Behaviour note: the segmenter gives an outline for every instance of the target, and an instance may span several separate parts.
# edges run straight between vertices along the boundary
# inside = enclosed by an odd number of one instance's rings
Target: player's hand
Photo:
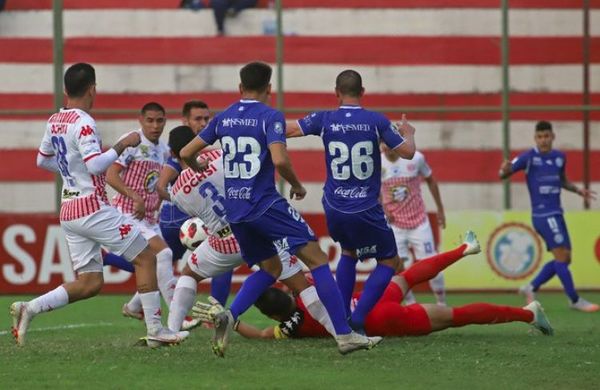
[[[401,121],[396,123],[397,128],[398,127],[400,134],[404,137],[410,136],[414,136],[416,129],[407,121],[406,114],[402,114],[402,116]]]
[[[597,195],[596,191],[591,190],[587,189],[582,189],[578,191],[578,194],[588,201],[596,200],[597,199]]]
[[[134,147],[140,144],[141,140],[140,134],[139,133],[134,131],[135,132],[131,132],[126,136],[122,139],[122,141],[126,147]]]
[[[504,160],[501,165],[500,170],[500,174],[503,175],[509,174],[512,168],[512,164],[510,160]]]
[[[443,229],[445,229],[446,225],[446,220],[444,211],[438,211],[437,214],[437,221],[439,226]]]
[[[198,158],[194,160],[197,161],[193,164],[188,165],[193,171],[197,172],[201,172],[207,169],[210,163],[210,159],[203,160],[205,159],[198,159]]]
[[[203,322],[213,323],[216,315],[226,310],[224,308],[218,301],[218,300],[211,296],[208,296],[208,303],[197,301],[192,308],[192,317],[196,318]]]
[[[303,186],[299,186],[295,187],[293,185],[290,189],[290,199],[301,200],[305,197],[307,192],[305,188]]]
[[[145,203],[143,199],[143,198],[138,195],[133,198],[133,212],[132,214],[134,218],[139,220],[143,220],[145,216]]]

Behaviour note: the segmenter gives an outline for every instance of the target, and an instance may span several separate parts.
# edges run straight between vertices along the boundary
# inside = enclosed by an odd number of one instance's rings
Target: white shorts
[[[61,221],[61,225],[64,231],[72,261],[74,271],[79,273],[90,272],[102,272],[103,265],[101,251],[101,246],[105,247],[111,252],[121,256],[129,261],[133,261],[141,251],[146,248],[147,243],[136,224],[129,218],[118,212],[116,208],[102,205],[99,211],[85,217],[69,221]]]
[[[130,214],[124,214],[129,218],[135,222],[141,232],[141,233],[146,240],[149,240],[158,235],[162,240],[162,236],[158,222],[155,224],[151,224],[145,219],[142,220],[136,219]]]
[[[412,248],[416,259],[421,259],[429,257],[436,254],[437,252],[431,227],[428,218],[423,223],[414,229],[403,229],[393,225],[391,225],[395,238],[399,257],[402,259],[410,259],[410,255],[409,248]]]
[[[204,278],[210,278],[225,273],[245,263],[240,253],[226,254],[218,252],[209,245],[207,239],[200,244],[188,258],[187,263],[192,271]],[[279,253],[282,263],[282,272],[278,280],[284,280],[292,276],[298,272],[302,272],[302,267],[295,257],[293,258],[286,252],[280,251]]]

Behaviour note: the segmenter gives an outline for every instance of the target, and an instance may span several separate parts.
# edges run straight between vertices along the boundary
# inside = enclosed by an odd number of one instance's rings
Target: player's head
[[[267,100],[271,92],[271,84],[270,82],[272,74],[272,69],[268,64],[261,62],[250,62],[240,69],[240,79],[241,81],[239,86],[241,94],[247,96],[256,98],[264,102]]]
[[[282,321],[289,317],[294,311],[296,307],[294,301],[291,296],[279,289],[278,288],[270,287],[261,295],[255,303],[255,305],[261,313],[277,321]]]
[[[210,119],[210,113],[208,105],[205,102],[197,100],[192,100],[187,102],[183,105],[182,112],[182,121],[184,125],[188,126],[197,134],[207,125]]]
[[[341,99],[342,98],[360,98],[364,93],[364,89],[362,83],[362,78],[359,73],[353,70],[349,69],[341,72],[336,78],[336,87],[335,85],[336,96]]]
[[[172,153],[175,157],[180,158],[180,151],[190,142],[194,139],[196,135],[190,127],[185,125],[181,125],[176,127],[169,132],[169,138],[168,143]]]
[[[90,64],[84,63],[78,63],[69,67],[65,73],[64,80],[65,94],[71,99],[78,99],[87,98],[93,102],[96,92],[95,88],[96,84],[95,70]]]
[[[543,153],[552,150],[552,146],[555,136],[552,128],[552,124],[547,121],[539,121],[535,127],[535,132],[534,139],[537,147],[539,151]]]
[[[147,139],[154,143],[157,143],[164,129],[166,122],[166,112],[161,104],[154,102],[149,102],[143,106],[140,112],[139,122],[141,126],[143,134]]]

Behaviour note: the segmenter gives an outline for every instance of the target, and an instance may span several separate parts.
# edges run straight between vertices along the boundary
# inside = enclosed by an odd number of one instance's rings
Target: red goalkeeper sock
[[[463,253],[466,248],[466,244],[463,244],[455,249],[447,252],[441,253],[425,259],[419,260],[408,269],[400,274],[406,279],[409,289],[422,282],[427,281],[435,277],[438,273],[463,257],[464,257]]]
[[[492,324],[521,321],[522,322],[531,323],[534,318],[533,312],[520,308],[508,306],[503,306],[484,303],[475,303],[455,308],[453,308],[453,327],[459,327],[471,324]]]

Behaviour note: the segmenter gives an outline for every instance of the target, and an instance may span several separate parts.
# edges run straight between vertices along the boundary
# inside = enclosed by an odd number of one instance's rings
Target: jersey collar
[[[338,108],[342,109],[362,109],[362,107],[358,105],[343,105]]]
[[[251,103],[259,103],[259,101],[258,100],[250,99],[240,99],[240,103],[248,104]]]

